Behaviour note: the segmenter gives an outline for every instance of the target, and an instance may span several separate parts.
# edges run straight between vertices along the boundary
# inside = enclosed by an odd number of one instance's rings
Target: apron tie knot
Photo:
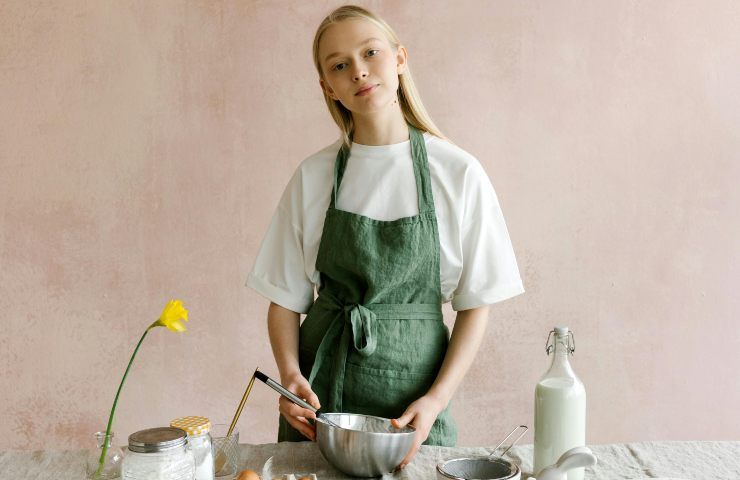
[[[345,376],[349,357],[354,349],[364,359],[376,353],[379,339],[378,327],[379,321],[396,320],[426,320],[442,323],[443,319],[441,308],[441,303],[363,304],[344,300],[327,292],[321,292],[313,305],[321,313],[332,317],[317,349],[308,379],[312,388],[316,388],[314,383],[321,371],[327,372],[325,383],[326,394],[321,397],[323,410],[336,413],[343,412],[343,403]]]
[[[354,348],[362,357],[367,357],[373,354],[376,349],[377,343],[377,315],[371,310],[360,304],[350,304],[344,306],[345,322],[351,325]]]

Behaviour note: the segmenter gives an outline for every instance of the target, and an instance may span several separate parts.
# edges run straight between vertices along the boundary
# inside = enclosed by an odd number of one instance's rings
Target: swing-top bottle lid
[[[555,326],[554,329],[555,334],[560,336],[565,335],[567,335],[569,331],[569,327],[567,326]]]

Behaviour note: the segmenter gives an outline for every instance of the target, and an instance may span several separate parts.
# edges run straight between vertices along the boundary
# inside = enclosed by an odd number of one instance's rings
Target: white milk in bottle
[[[557,327],[549,334],[554,337],[551,344],[549,336],[546,351],[553,356],[551,367],[540,380],[535,389],[535,414],[534,467],[535,476],[544,468],[555,463],[564,452],[574,447],[585,445],[586,397],[584,386],[574,373],[568,359],[575,349],[573,333],[566,327]],[[578,468],[567,473],[567,480],[582,480],[584,476],[584,468]]]

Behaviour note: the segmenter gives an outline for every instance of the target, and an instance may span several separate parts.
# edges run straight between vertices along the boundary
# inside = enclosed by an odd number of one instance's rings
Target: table
[[[645,442],[618,444],[590,445],[599,462],[594,468],[586,470],[586,480],[616,480],[648,478],[706,480],[740,480],[740,441],[683,441],[679,442]],[[79,480],[84,478],[84,461],[86,454],[85,450],[55,451],[44,450],[40,451],[0,451],[0,479],[67,480]],[[320,480],[346,480],[350,478],[333,469],[322,457],[315,443],[303,442],[258,445],[242,444],[240,450],[243,467],[260,471],[267,458],[273,456],[273,473],[316,473]],[[398,480],[436,479],[435,466],[438,462],[452,458],[468,456],[487,455],[488,449],[480,447],[433,447],[423,446],[411,464],[402,471],[382,478]],[[527,479],[532,467],[532,444],[513,447],[508,455],[521,465]]]

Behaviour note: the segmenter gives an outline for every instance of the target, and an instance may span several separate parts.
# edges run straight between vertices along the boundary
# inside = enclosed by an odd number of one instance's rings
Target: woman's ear
[[[401,45],[399,45],[397,53],[397,74],[400,75],[404,73],[406,69],[407,63],[408,54],[406,48]]]
[[[319,80],[321,87],[325,94],[334,100],[338,100],[335,93],[334,92],[326,83],[323,79]]]

